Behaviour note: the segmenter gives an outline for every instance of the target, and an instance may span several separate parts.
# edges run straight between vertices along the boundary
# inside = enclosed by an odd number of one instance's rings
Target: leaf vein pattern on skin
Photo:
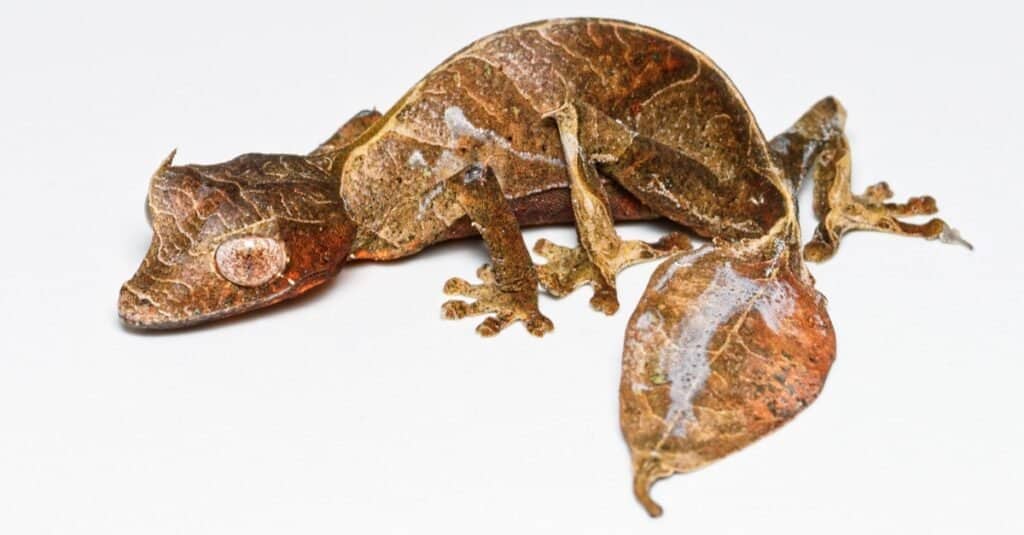
[[[693,400],[702,391],[711,371],[709,355],[709,345],[720,327],[731,320],[742,305],[757,297],[759,285],[736,272],[729,262],[717,270],[710,284],[693,302],[683,317],[674,340],[659,356],[660,369],[665,370],[671,384],[670,393],[672,404],[666,418],[667,426],[662,441],[672,435],[682,438],[686,436],[686,424],[694,420]]]
[[[487,58],[474,54],[468,54],[464,57],[468,59],[475,59],[489,66],[503,76],[507,80],[509,84],[527,103],[534,112],[540,114],[542,110],[539,110],[534,102],[519,86],[514,78],[510,76],[505,67],[501,66]]]
[[[568,55],[585,63],[588,69],[592,71],[604,87],[610,87],[601,71],[596,68],[590,58],[573,51],[564,43],[558,41],[548,33],[546,28],[536,29],[536,32],[543,40],[564,51]]]
[[[550,157],[545,155],[526,152],[517,150],[504,138],[493,131],[478,127],[468,120],[463,110],[457,106],[448,106],[444,112],[444,119],[453,141],[464,136],[480,141],[489,142],[501,149],[510,153],[523,160],[542,162],[555,167],[565,167],[565,163],[560,159]]]
[[[659,89],[641,103],[639,107],[641,111],[637,118],[638,124],[643,114],[642,110],[646,109],[649,103],[666,92],[681,86],[687,85],[697,80],[702,73],[702,62],[697,59],[695,72],[689,77],[677,80]]]

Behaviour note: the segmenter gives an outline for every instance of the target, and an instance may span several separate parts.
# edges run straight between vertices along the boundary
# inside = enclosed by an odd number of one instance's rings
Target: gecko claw
[[[536,288],[520,290],[503,290],[496,281],[492,268],[488,265],[484,265],[476,272],[482,283],[474,285],[463,279],[455,277],[446,281],[443,289],[445,294],[461,296],[475,300],[471,302],[455,299],[443,303],[441,309],[443,319],[460,319],[470,316],[493,314],[482,321],[475,330],[482,336],[489,337],[494,336],[516,321],[522,321],[528,332],[539,337],[553,330],[553,322],[538,311]]]

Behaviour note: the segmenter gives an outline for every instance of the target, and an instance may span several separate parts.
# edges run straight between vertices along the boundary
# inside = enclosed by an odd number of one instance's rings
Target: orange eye
[[[248,287],[256,287],[266,284],[282,272],[288,263],[288,257],[283,243],[273,238],[259,237],[243,237],[229,240],[220,245],[215,253],[215,260],[219,273],[226,279],[239,286]]]

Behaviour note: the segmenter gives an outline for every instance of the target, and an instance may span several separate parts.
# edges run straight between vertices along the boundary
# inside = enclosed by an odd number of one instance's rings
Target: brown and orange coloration
[[[746,445],[788,421],[818,396],[835,355],[835,339],[823,297],[815,291],[796,250],[773,236],[766,239],[704,247],[689,254],[679,255],[658,268],[630,321],[626,336],[620,392],[621,424],[632,454],[636,496],[652,515],[660,515],[661,509],[648,495],[653,482],[674,473],[694,470]]]
[[[519,26],[484,37],[449,58],[420,81],[386,113],[360,112],[309,155],[246,155],[216,166],[173,166],[169,157],[153,176],[147,203],[154,232],[153,243],[137,273],[121,289],[118,312],[127,324],[140,328],[175,328],[237,314],[299,295],[335,275],[346,260],[388,260],[412,255],[439,241],[481,235],[493,262],[479,269],[477,285],[455,277],[444,284],[444,292],[472,299],[447,301],[442,309],[445,318],[486,315],[477,332],[490,337],[517,321],[538,337],[554,327],[538,308],[538,286],[557,297],[589,284],[595,309],[611,315],[619,308],[615,278],[622,269],[642,261],[670,257],[655,274],[626,333],[621,396],[622,427],[632,453],[637,496],[651,514],[661,513],[647,493],[654,480],[694,469],[742,447],[789,420],[818,395],[835,353],[834,335],[825,307],[802,260],[830,258],[847,230],[870,229],[961,243],[958,234],[940,219],[913,226],[896,217],[934,213],[935,200],[924,196],[903,204],[889,203],[889,187],[879,183],[860,196],[850,190],[850,152],[843,130],[846,111],[830,96],[816,104],[787,131],[768,142],[739,92],[711,59],[681,40],[643,26],[612,20],[562,19]],[[694,252],[686,235],[672,232],[656,243],[622,240],[615,230],[615,221],[664,218],[713,242]],[[541,239],[533,249],[548,262],[535,266],[520,232],[520,226],[575,222],[580,244],[567,248]],[[822,224],[801,253],[794,194],[806,178],[815,183],[814,209]]]

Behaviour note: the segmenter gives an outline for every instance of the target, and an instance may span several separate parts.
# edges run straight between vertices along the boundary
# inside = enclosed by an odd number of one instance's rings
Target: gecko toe
[[[460,319],[470,316],[494,314],[484,319],[477,329],[478,334],[487,337],[494,336],[516,321],[522,321],[531,334],[541,336],[553,328],[551,321],[539,312],[535,285],[531,287],[510,288],[503,286],[496,281],[494,271],[490,265],[485,265],[476,271],[481,283],[474,284],[457,277],[449,279],[444,286],[444,294],[469,298],[473,301],[454,299],[442,304],[441,311],[443,319]]]
[[[444,294],[449,295],[467,295],[473,292],[473,285],[463,279],[456,277],[454,277],[447,280],[444,285],[443,290]]]
[[[471,313],[471,303],[459,300],[450,300],[442,304],[442,317],[445,319],[460,319],[472,314]]]
[[[477,269],[476,274],[483,284],[487,285],[496,283],[496,281],[493,269],[490,264],[483,264]]]
[[[531,316],[526,322],[526,328],[533,336],[541,337],[555,328],[551,320],[545,316],[539,313],[538,313]]]
[[[484,321],[479,324],[476,330],[481,336],[487,337],[491,337],[496,335],[500,332],[512,322],[512,318],[504,315],[486,317]]]
[[[614,315],[619,308],[616,289],[604,286],[598,286],[595,290],[590,302],[591,306],[596,310],[608,315]]]

